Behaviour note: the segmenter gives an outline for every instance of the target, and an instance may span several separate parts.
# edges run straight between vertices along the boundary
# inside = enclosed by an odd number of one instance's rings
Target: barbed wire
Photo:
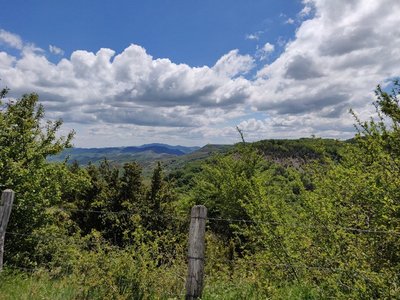
[[[222,218],[208,217],[205,219],[212,221],[217,221],[233,223],[237,222],[238,223],[246,223],[257,224],[256,222],[252,220],[240,219],[232,219],[226,218],[228,219]]]
[[[370,228],[364,228],[366,229],[360,228],[348,227],[332,224],[312,224],[308,225],[299,223],[282,223],[274,221],[264,221],[260,222],[246,219],[242,219],[220,218],[210,217],[206,219],[209,221],[223,222],[234,223],[242,223],[258,225],[274,225],[278,226],[297,227],[308,228],[312,229],[318,227],[329,228],[331,225],[333,228],[340,229],[351,232],[365,233],[378,234],[386,234],[399,235],[400,237],[400,232],[396,231],[381,230]]]
[[[358,277],[363,279],[368,286],[372,286],[371,283],[375,281],[368,276],[375,274],[379,274],[379,272],[362,270],[351,268],[346,269],[346,268],[331,266],[333,265],[316,265],[314,264],[310,265],[299,263],[301,264],[283,263],[260,262],[250,261],[239,262],[235,261],[230,261],[231,264],[241,264],[245,263],[247,265],[251,264],[255,267],[269,266],[272,270],[277,269],[286,269],[286,271],[290,272],[290,269],[295,269],[297,270],[304,269],[311,272],[316,271],[320,271],[325,270],[331,274],[342,274],[349,277]],[[354,288],[361,292],[364,292],[358,287],[354,286]],[[317,284],[316,289],[321,290]],[[339,284],[343,283],[338,279]],[[207,273],[205,277],[210,277]]]
[[[85,209],[73,208],[65,207],[51,206],[45,208],[50,209],[56,210],[62,212],[73,212],[90,213],[102,215],[107,215],[128,216],[133,216],[138,215],[142,217],[154,217],[154,215],[152,215],[137,211],[131,211],[125,210],[115,211],[105,210]],[[168,219],[173,219],[173,220],[182,222],[183,221],[189,221],[190,219],[191,218],[180,216],[174,216],[168,215]],[[32,205],[27,205],[22,206],[17,206],[18,208],[29,207],[35,207]]]
[[[87,209],[89,210],[70,208],[60,207],[56,208],[62,211],[80,212],[87,213],[103,214],[118,215],[134,215],[138,213],[136,212],[132,212],[124,210],[120,211],[109,211],[99,210],[95,210]]]
[[[135,246],[134,242],[133,244],[134,239],[130,238],[121,242],[124,244],[119,245],[112,241],[112,239],[107,239],[103,237],[85,235],[87,236],[76,236],[65,234],[55,234],[43,235],[43,233],[20,233],[7,231],[6,234],[14,235],[15,236],[30,237],[34,240],[36,240],[44,243],[49,242],[58,242],[62,241],[70,244],[74,243],[75,246],[84,248],[88,246],[105,247],[102,249],[123,250],[130,246]],[[178,246],[173,253],[164,254],[159,250],[162,248],[148,248],[143,251],[136,251],[135,253],[142,255],[144,254],[149,255],[153,258],[169,260],[172,257],[179,257],[184,258],[185,256],[184,252],[179,251],[180,244]]]
[[[331,273],[345,273],[349,275],[361,276],[366,279],[371,280],[370,278],[366,277],[368,273],[367,271],[351,269],[348,269],[330,266],[324,265],[309,265],[303,264],[275,263],[262,262],[246,261],[246,265],[252,265],[256,267],[262,267],[266,266],[275,269],[286,269],[293,268],[297,269],[316,270],[327,270]],[[35,267],[23,267],[15,265],[11,265],[5,264],[4,267],[11,269],[18,269],[26,271],[37,271],[42,270],[46,268],[55,268],[66,269],[66,271],[70,270],[72,267],[71,265],[63,266],[59,265],[58,267],[56,264],[49,262],[51,263],[42,263]],[[181,274],[171,269],[168,270],[174,274],[174,275],[184,280],[186,274],[186,270]],[[380,272],[372,272],[377,274]],[[207,277],[211,275],[205,274]],[[233,261],[234,264],[238,262]]]
[[[308,228],[313,229],[317,227],[329,228],[329,226],[337,229],[341,229],[349,232],[353,232],[375,234],[390,234],[400,236],[400,232],[370,228],[361,228],[349,227],[332,224],[310,224],[310,225],[298,223],[280,223],[282,222],[264,220],[262,221],[257,221],[246,219],[230,218],[210,217],[206,217],[207,221],[217,222],[240,223],[258,225],[269,225],[282,226],[293,227]],[[65,212],[75,212],[88,213],[108,215],[113,215],[128,216],[137,215],[148,217],[155,217],[149,214],[143,215],[143,213],[124,210],[118,211],[101,210],[89,209],[85,209],[62,207],[56,207],[48,207],[50,208]],[[176,217],[168,216],[168,218],[180,221],[186,221],[190,220],[190,216],[184,217]]]
[[[332,269],[332,266],[312,265],[308,266],[304,265],[285,263],[277,264],[262,262],[263,263],[255,262],[249,262],[258,265],[262,265],[276,267],[287,267],[304,268],[306,267],[311,269],[311,268],[315,269],[319,268],[324,269]],[[65,235],[61,235],[63,234],[57,235],[51,234],[46,236],[42,235],[38,235],[38,233],[33,233],[27,234],[12,232],[8,232],[5,234],[9,234],[19,236],[31,236],[40,240],[64,239],[66,239],[75,236]],[[80,240],[84,244],[93,244],[97,245],[100,242],[110,242],[103,238],[92,237],[97,240]],[[229,264],[235,261],[233,260],[224,259],[223,262]],[[205,256],[205,261],[209,260]],[[153,255],[158,254],[154,252]],[[80,237],[83,238],[85,237]]]
[[[14,265],[4,265],[3,268],[5,269],[9,269],[13,270],[16,269],[26,272],[33,273],[39,270],[41,268],[34,268],[22,267]]]
[[[218,222],[237,223],[250,224],[259,226],[262,225],[270,225],[288,227],[294,227],[314,229],[317,227],[326,229],[330,227],[345,230],[343,231],[371,234],[386,234],[400,236],[400,232],[370,228],[360,228],[348,227],[332,224],[313,224],[289,223],[285,223],[265,220],[260,222],[247,219],[223,218],[212,217],[208,217],[205,219],[209,222]],[[82,209],[59,207],[51,207],[60,211],[89,213],[111,215],[127,216],[138,215],[146,217],[155,217],[148,214],[144,215],[137,212],[121,211],[111,211],[95,210],[87,209],[89,210]],[[190,220],[190,216],[185,217],[177,217],[173,218],[168,215],[168,219],[176,220],[181,222]]]
[[[6,235],[20,236],[25,237],[31,237],[35,240],[38,240],[42,242],[61,241],[70,242],[74,241],[81,245],[90,246],[96,246],[101,243],[106,244],[109,246],[117,247],[116,245],[112,245],[110,241],[103,238],[104,237],[86,236],[76,236],[65,234],[66,235],[60,234],[53,234],[43,235],[43,233],[28,233],[30,234],[14,232],[6,231]]]
[[[255,265],[253,266],[260,267],[265,266],[278,269],[279,268],[287,269],[291,268],[296,269],[319,270],[328,270],[333,273],[348,272],[346,273],[356,271],[349,269],[339,268],[332,265],[316,265],[312,264],[308,265],[304,264],[282,263],[261,262],[253,261],[240,261],[225,259],[221,261],[226,264],[241,263],[246,262],[244,263]],[[57,239],[64,240],[70,242],[69,238],[75,236],[58,234],[40,235],[44,233],[33,233],[27,234],[14,232],[10,232],[10,231],[5,234],[28,237],[29,236],[33,237],[42,241],[57,241]],[[103,238],[95,237],[93,236],[94,240],[84,240],[83,236],[81,240],[77,240],[78,244],[85,245],[93,245],[97,246],[101,243],[105,243],[109,244],[111,242]],[[162,253],[151,251],[151,255],[157,257]],[[337,261],[332,260],[331,263],[336,265]],[[205,262],[209,261],[207,257],[205,257]],[[54,267],[54,265],[49,264],[48,267]],[[47,267],[44,264],[39,267]],[[183,253],[182,259],[185,255]],[[28,270],[30,268],[24,268]]]

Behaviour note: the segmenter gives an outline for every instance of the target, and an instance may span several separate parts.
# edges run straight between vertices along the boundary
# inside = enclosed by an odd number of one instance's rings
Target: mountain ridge
[[[95,163],[106,158],[106,159],[120,163],[133,160],[141,161],[146,160],[154,160],[180,156],[191,153],[201,148],[196,146],[189,147],[178,145],[177,146],[159,143],[152,143],[136,146],[106,147],[101,147],[97,148],[93,147],[89,148],[83,148],[77,147],[69,148],[56,155],[49,157],[48,160],[52,162],[58,162],[67,160],[71,162],[76,161],[80,164],[86,165],[90,162]]]

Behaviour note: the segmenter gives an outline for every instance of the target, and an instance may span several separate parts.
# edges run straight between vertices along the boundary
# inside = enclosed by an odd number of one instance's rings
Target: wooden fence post
[[[0,271],[2,270],[3,266],[3,265],[4,243],[6,230],[14,199],[14,191],[7,189],[2,192],[0,204]]]
[[[200,298],[202,294],[204,275],[204,263],[205,241],[205,230],[207,214],[207,210],[205,206],[201,205],[195,205],[191,211],[191,218],[189,234],[188,264],[188,273],[186,281],[186,294],[185,299],[190,300]]]

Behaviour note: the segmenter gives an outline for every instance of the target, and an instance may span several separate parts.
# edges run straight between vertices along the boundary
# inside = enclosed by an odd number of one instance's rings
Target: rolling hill
[[[178,157],[200,149],[200,147],[173,146],[165,144],[153,143],[155,144],[147,144],[139,146],[117,147],[95,148],[70,148],[65,150],[59,154],[51,157],[48,160],[52,162],[58,162],[67,160],[69,162],[77,162],[81,165],[86,165],[90,162],[94,164],[98,164],[105,158],[114,164],[122,164],[133,160],[145,164],[150,161],[161,160],[168,158]]]

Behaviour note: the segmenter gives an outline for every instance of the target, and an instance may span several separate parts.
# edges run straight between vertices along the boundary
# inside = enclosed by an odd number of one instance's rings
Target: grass
[[[75,299],[78,293],[78,288],[70,284],[65,280],[51,280],[46,274],[29,274],[8,270],[4,270],[0,276],[0,300],[45,300],[50,299],[54,300]]]
[[[32,274],[6,269],[0,274],[0,300],[64,300],[87,299],[105,299],[104,293],[97,293],[95,289],[90,293],[81,293],[85,287],[79,285],[73,277],[66,276],[58,279],[52,279],[47,271],[40,271]],[[202,300],[237,300],[244,299],[248,300],[267,299],[310,300],[319,299],[316,292],[312,289],[302,284],[297,284],[278,288],[264,287],[259,286],[256,282],[238,282],[223,280],[211,280],[206,283],[203,295]],[[118,300],[127,299],[183,299],[183,296],[168,296],[165,294],[154,293],[154,295],[149,295],[125,296],[117,292],[106,299],[114,299]]]
[[[239,284],[235,282],[218,282],[207,285],[203,294],[202,300],[237,300],[241,299],[246,300],[262,300],[266,299],[279,300],[313,300],[322,299],[317,295],[316,291],[309,287],[301,284],[295,284],[277,288],[269,287],[261,287],[256,283],[241,283]]]

